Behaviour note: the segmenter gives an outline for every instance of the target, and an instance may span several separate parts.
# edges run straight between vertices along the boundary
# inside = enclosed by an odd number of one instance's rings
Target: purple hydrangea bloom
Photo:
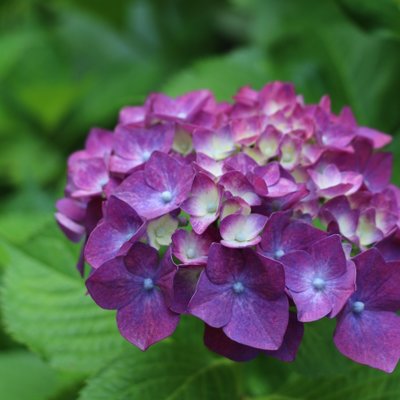
[[[217,101],[209,90],[198,90],[173,98],[160,93],[151,94],[143,105],[123,107],[114,132],[94,128],[90,132],[84,148],[70,155],[64,198],[57,202],[56,220],[68,239],[84,244],[77,265],[82,274],[85,258],[92,268],[88,283],[89,292],[100,306],[118,310],[118,325],[123,336],[142,349],[173,333],[180,314],[192,314],[206,322],[205,344],[212,350],[234,360],[245,361],[262,354],[289,361],[294,359],[303,334],[303,323],[326,317],[338,317],[335,341],[341,352],[357,361],[391,372],[399,359],[398,296],[395,289],[399,272],[400,188],[390,183],[393,164],[392,154],[379,150],[390,142],[390,136],[371,128],[359,125],[349,107],[345,107],[337,114],[332,111],[330,98],[326,95],[316,104],[306,104],[290,83],[271,82],[258,91],[248,87],[239,88],[233,103]],[[157,251],[167,252],[159,263]]]
[[[160,216],[176,209],[180,206],[187,197],[191,188],[193,177],[193,170],[191,166],[185,165],[170,156],[160,152],[154,152],[145,166],[143,171],[137,171],[124,180],[122,184],[116,189],[116,196],[127,203],[136,210],[139,215],[145,218],[150,219]]]
[[[117,257],[105,263],[92,274],[87,281],[86,285],[90,295],[99,306],[106,309],[117,310],[117,323],[122,336],[142,350],[146,349],[153,344],[171,335],[174,331],[179,321],[179,315],[170,310],[168,305],[171,301],[171,291],[176,268],[172,261],[169,251],[160,262],[158,258],[158,251],[142,243],[135,243],[125,256]]]
[[[309,251],[296,251],[283,256],[281,260],[284,266],[287,288],[297,308],[299,322],[308,322],[317,320],[327,315],[334,317],[340,312],[344,305],[355,289],[355,269],[354,264],[346,259],[339,235],[334,235],[316,242],[310,246]]]
[[[223,328],[224,333],[231,339],[242,344],[266,350],[276,350],[281,346],[288,322],[288,300],[284,293],[284,275],[282,266],[275,261],[259,258],[255,252],[249,249],[238,250],[226,248],[218,244],[213,244],[210,248],[206,270],[202,271],[196,291],[189,304],[189,312],[198,317],[211,326],[217,328]]]
[[[400,358],[400,318],[396,313],[400,308],[400,263],[386,263],[377,249],[369,249],[353,259],[357,269],[356,291],[349,299],[346,306],[338,317],[338,321],[334,336],[334,342],[341,353],[359,363],[364,364],[390,372],[394,370]]]

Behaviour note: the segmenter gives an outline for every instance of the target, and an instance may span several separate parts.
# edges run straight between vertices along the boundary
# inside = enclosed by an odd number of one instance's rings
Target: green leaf
[[[2,399],[7,400],[44,400],[52,398],[69,386],[73,385],[76,381],[76,377],[72,375],[63,375],[52,369],[35,355],[21,350],[5,352],[0,353],[0,391]]]
[[[84,283],[75,269],[78,252],[72,252],[66,244],[66,239],[49,227],[45,235],[42,231],[35,240],[29,240],[27,244],[18,248],[8,243],[2,243],[9,257],[3,280],[2,301],[3,316],[6,329],[14,339],[25,344],[34,351],[49,359],[50,363],[56,367],[85,374],[92,373],[131,346],[121,338],[117,330],[114,318],[114,312],[105,311],[99,308],[86,293]]]
[[[15,185],[27,184],[29,182],[34,182],[42,184],[52,181],[60,172],[62,167],[63,161],[58,150],[48,144],[40,139],[25,133],[19,133],[18,136],[12,135],[0,142],[0,179]]]
[[[305,376],[312,377],[332,376],[342,373],[353,366],[353,362],[341,355],[334,345],[333,340],[333,334],[335,321],[326,318],[312,323],[305,324],[305,330],[303,339],[296,359],[292,365],[294,370]]]
[[[203,348],[201,343],[189,346],[182,343],[162,343],[144,353],[128,353],[111,364],[95,377],[89,380],[87,387],[81,393],[80,400],[126,400],[130,399],[151,400],[225,400],[234,400],[240,398],[240,384],[235,369],[235,363],[223,358],[214,358]]]
[[[256,87],[260,87],[266,83],[271,79],[271,70],[262,53],[255,49],[244,49],[232,53],[226,56],[213,58],[200,61],[176,75],[164,86],[163,91],[172,96],[176,96],[188,91],[206,88],[212,90],[218,100],[229,100],[235,93],[240,86],[249,85]]]
[[[6,214],[0,214],[0,237],[14,244],[21,244],[25,242],[36,233],[41,231],[44,227],[54,220],[53,215],[46,213],[34,213],[32,212],[28,213],[11,212]]]
[[[400,397],[400,386],[399,371],[395,371],[392,375],[366,367],[352,365],[354,366],[345,373],[339,376],[333,378],[329,378],[308,380],[303,378],[293,379],[280,389],[280,394],[304,400],[340,400],[344,399],[361,400],[398,400]]]
[[[347,14],[357,23],[363,28],[369,30],[376,30],[395,35],[400,38],[400,3],[396,0],[381,0],[378,2],[375,0],[339,0],[339,3]]]
[[[0,78],[3,78],[12,68],[19,60],[23,55],[25,50],[31,43],[33,39],[33,35],[32,32],[25,32],[22,30],[11,33],[6,34],[2,33],[0,40]]]

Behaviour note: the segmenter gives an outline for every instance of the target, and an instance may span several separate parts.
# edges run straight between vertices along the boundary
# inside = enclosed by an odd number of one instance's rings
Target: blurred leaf
[[[375,29],[384,31],[396,35],[400,38],[400,3],[395,0],[382,0],[378,1],[374,0],[339,0],[339,4],[343,7],[344,11],[357,23],[364,29],[373,30]]]
[[[47,183],[56,177],[61,171],[62,160],[59,153],[55,149],[39,139],[24,133],[20,132],[17,137],[11,135],[6,139],[1,141],[0,154],[0,176],[2,180],[6,180],[13,185],[18,185],[32,181],[39,183]]]
[[[13,67],[19,60],[23,56],[24,52],[31,42],[33,38],[31,33],[22,31],[20,32],[11,32],[7,34],[3,34],[0,38],[0,79],[4,78],[4,77]]]
[[[15,213],[0,214],[0,237],[16,245],[24,243],[36,233],[41,231],[49,222],[53,220],[53,215],[46,213]]]
[[[177,343],[162,343],[144,353],[136,354],[127,353],[113,362],[98,375],[89,380],[87,387],[81,393],[80,400],[138,399],[143,400],[198,400],[231,400],[240,399],[240,383],[235,372],[235,363],[223,358],[216,358],[210,357],[208,351],[199,346],[188,346]]]
[[[25,351],[18,350],[0,353],[0,392],[3,400],[43,400],[50,399],[75,382],[76,378],[72,375],[63,375],[52,369],[36,356]]]
[[[230,100],[240,86],[249,85],[256,87],[260,87],[266,83],[271,79],[271,74],[270,67],[264,57],[262,52],[255,49],[243,49],[232,53],[226,56],[218,57],[204,60],[196,63],[191,67],[179,73],[169,80],[162,90],[169,95],[174,96],[180,95],[188,91],[199,89],[208,89],[212,90],[218,100]]]
[[[53,366],[85,374],[93,372],[130,346],[122,339],[117,330],[113,312],[108,312],[99,308],[86,293],[84,283],[73,269],[78,255],[63,244],[67,241],[50,230],[47,237],[53,236],[53,240],[44,240],[28,241],[28,244],[17,249],[10,244],[4,244],[10,259],[4,274],[4,287],[2,291],[2,302],[4,321],[8,332],[16,339],[47,358]]]
[[[353,366],[352,362],[340,354],[334,345],[333,340],[333,335],[335,320],[324,319],[311,323],[305,324],[305,329],[304,336],[295,361],[292,368],[303,375],[311,377],[332,376],[344,373]]]

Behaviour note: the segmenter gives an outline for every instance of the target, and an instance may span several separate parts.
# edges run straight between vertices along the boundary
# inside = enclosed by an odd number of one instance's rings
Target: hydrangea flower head
[[[88,293],[100,307],[117,311],[117,323],[123,337],[143,350],[174,333],[181,313],[202,320],[205,326],[204,343],[212,351],[236,361],[246,361],[259,356],[275,357],[283,361],[293,361],[302,340],[304,324],[323,318],[337,318],[338,323],[333,340],[340,352],[357,362],[391,372],[400,360],[399,288],[400,254],[400,188],[390,183],[393,157],[382,149],[391,141],[389,135],[359,124],[347,106],[338,114],[333,113],[327,95],[317,104],[306,104],[291,83],[273,82],[258,90],[246,86],[238,90],[231,103],[217,101],[210,90],[198,90],[173,98],[161,93],[152,93],[143,104],[122,108],[114,132],[95,128],[90,132],[84,148],[69,157],[65,196],[57,202],[56,222],[71,241],[84,243],[78,267],[82,274],[85,260],[91,269],[87,283]]]

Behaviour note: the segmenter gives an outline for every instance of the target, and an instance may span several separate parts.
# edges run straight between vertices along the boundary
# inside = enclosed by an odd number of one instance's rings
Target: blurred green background
[[[257,88],[274,79],[293,81],[308,102],[316,102],[323,94],[330,93],[335,111],[349,104],[360,123],[392,134],[395,138],[389,149],[397,154],[393,180],[400,184],[400,0],[131,0],[53,0],[14,0],[0,2],[0,270],[2,327],[0,331],[0,396],[1,400],[124,399],[256,399],[260,400],[317,399],[400,399],[399,373],[389,376],[361,367],[355,367],[338,355],[330,344],[333,325],[325,322],[311,325],[298,359],[291,367],[265,359],[240,366],[212,356],[202,349],[200,326],[185,319],[175,338],[143,354],[134,350],[121,339],[116,330],[112,315],[97,308],[85,295],[84,287],[74,268],[77,250],[59,234],[52,217],[55,199],[63,194],[67,154],[81,147],[91,126],[113,129],[121,106],[142,103],[149,92],[162,91],[174,96],[198,88],[211,88],[219,100],[228,100],[239,86],[249,84]]]

